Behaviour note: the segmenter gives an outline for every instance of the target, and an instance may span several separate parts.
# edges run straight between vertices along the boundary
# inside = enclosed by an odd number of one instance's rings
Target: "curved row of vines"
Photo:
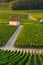
[[[28,52],[22,50],[22,51],[19,50],[18,52],[17,50],[13,51],[9,50],[8,52],[8,50],[4,51],[5,50],[0,50],[0,65],[43,65],[43,52],[39,53],[38,51],[37,55],[35,51],[35,53],[32,52],[31,54],[28,50]]]

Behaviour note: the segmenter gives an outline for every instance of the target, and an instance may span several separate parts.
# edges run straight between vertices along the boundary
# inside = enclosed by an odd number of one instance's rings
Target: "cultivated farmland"
[[[0,46],[5,44],[15,31],[17,28],[17,26],[11,26],[7,24],[1,24],[0,22]]]
[[[37,19],[43,19],[43,10],[32,10],[28,11],[29,14],[30,12],[32,16]]]
[[[19,18],[20,19],[20,23],[23,24],[28,24],[38,22],[36,21],[30,20],[28,15],[31,14],[34,18],[41,19],[43,18],[43,11],[38,11],[40,12],[36,11],[34,12],[30,11],[29,12],[27,11],[26,11],[22,10],[24,11],[20,10],[15,11],[7,10],[2,10],[4,11],[0,10],[0,23],[7,22],[8,23],[11,17]],[[37,17],[37,15],[38,15],[38,16]]]
[[[43,22],[42,21],[39,25],[40,20],[43,19],[43,10],[11,10],[9,6],[10,3],[0,3],[0,49],[4,49],[2,50],[0,50],[0,65],[43,65],[43,49],[41,51],[41,48],[43,48]],[[13,36],[15,43],[14,41],[14,45],[13,47],[13,43],[12,39],[9,43],[9,40],[13,34],[14,33],[15,33],[16,29],[17,31],[18,26],[10,26],[9,24],[10,18],[13,18],[11,17],[18,18],[19,18],[21,26],[22,24],[23,26],[23,27],[20,32],[19,35],[16,36],[16,34],[15,37]],[[30,13],[31,17],[33,17],[33,19],[31,18],[29,20],[29,15]],[[38,19],[36,20],[32,20],[34,19]],[[16,40],[15,42],[15,38],[17,38]],[[35,48],[38,48],[38,50],[36,49]],[[21,52],[21,48],[22,49],[24,50],[22,50]],[[30,49],[30,51],[27,50]],[[34,51],[35,49],[37,51]],[[29,52],[33,51],[32,52],[32,53]],[[16,33],[17,34],[19,31]],[[8,41],[8,46],[7,44]],[[24,49],[23,48],[26,48]],[[34,50],[33,49],[34,47]],[[16,49],[18,50],[15,50]]]
[[[0,10],[9,10],[9,3],[0,3]]]
[[[35,53],[32,52],[31,54],[28,50],[28,53],[25,51],[20,52],[22,51],[16,51],[18,50],[13,51],[9,50],[8,52],[8,50],[4,51],[5,50],[0,50],[0,65],[43,65],[43,53],[42,51],[40,55],[39,51],[37,55],[35,51]]]
[[[18,36],[17,41],[16,39],[15,45],[18,47],[26,47],[31,48],[29,47],[36,48],[43,48],[43,24],[31,24],[27,25],[24,25],[19,35]]]

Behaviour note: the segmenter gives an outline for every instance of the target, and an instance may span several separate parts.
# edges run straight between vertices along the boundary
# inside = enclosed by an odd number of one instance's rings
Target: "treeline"
[[[13,10],[16,9],[16,10],[21,9],[25,10],[32,9],[43,9],[43,0],[17,0],[14,2],[12,2],[12,6],[13,4],[12,8]]]
[[[14,9],[18,10],[21,9],[25,10],[32,9],[43,9],[43,0],[0,0],[0,2],[11,2],[10,5],[11,9],[16,10]]]

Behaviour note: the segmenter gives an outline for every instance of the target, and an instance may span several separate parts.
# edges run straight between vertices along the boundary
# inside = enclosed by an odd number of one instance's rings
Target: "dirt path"
[[[29,48],[16,48],[14,45],[15,40],[16,42],[17,37],[21,30],[23,26],[24,25],[19,25],[21,26],[18,26],[17,30],[15,32],[5,45],[6,46],[0,47],[0,49],[5,50],[19,50],[23,51],[21,50],[28,51],[33,52],[31,51],[35,52],[35,50],[37,54],[39,50],[40,54],[42,50],[43,52],[43,49],[39,49],[35,48],[37,49]]]
[[[0,47],[0,49],[6,50],[5,49],[7,50],[8,49],[13,49],[11,48],[15,49],[14,44],[15,40],[16,42],[17,37],[23,26],[21,24],[20,27],[19,25],[17,29],[12,36],[7,42],[5,45],[5,46]]]
[[[27,51],[33,52],[31,51],[35,52],[35,50],[37,54],[39,50],[40,54],[42,50],[43,52],[43,49],[39,49],[35,48],[37,49],[33,48],[35,49],[31,48],[17,48],[14,46],[14,42],[15,42],[19,33],[23,26],[24,25],[20,25],[20,27],[19,25],[17,29],[12,36],[5,45],[6,46],[0,47],[0,49],[5,50],[18,50],[22,51],[23,50],[29,52]],[[34,20],[38,20],[36,19],[31,16],[29,18]],[[41,22],[41,21],[40,20],[40,22]]]

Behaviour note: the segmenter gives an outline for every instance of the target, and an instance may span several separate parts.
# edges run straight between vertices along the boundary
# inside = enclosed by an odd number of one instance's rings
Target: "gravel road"
[[[5,50],[21,50],[22,51],[23,50],[29,52],[27,51],[33,52],[31,51],[35,52],[35,50],[37,54],[39,50],[40,54],[42,50],[43,52],[43,49],[39,49],[35,48],[37,49],[33,48],[35,49],[31,48],[17,48],[14,46],[14,42],[15,42],[18,36],[18,35],[20,32],[23,26],[24,25],[20,25],[20,27],[19,25],[17,29],[12,36],[7,42],[5,45],[5,46],[0,47],[0,49]]]

